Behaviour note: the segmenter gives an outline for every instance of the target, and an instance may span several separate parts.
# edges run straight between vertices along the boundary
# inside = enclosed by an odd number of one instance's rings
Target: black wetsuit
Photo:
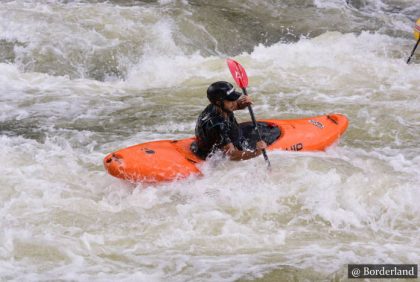
[[[209,104],[198,118],[195,133],[197,140],[192,146],[192,151],[196,153],[200,157],[204,159],[212,153],[213,153],[217,150],[222,149],[226,144],[232,143],[238,149],[242,150],[242,141],[241,131],[233,113],[228,113],[228,117],[226,118],[220,113],[215,105]]]

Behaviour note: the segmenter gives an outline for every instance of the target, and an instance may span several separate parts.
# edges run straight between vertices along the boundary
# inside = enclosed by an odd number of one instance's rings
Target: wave
[[[67,3],[62,1],[28,2],[24,5],[17,1],[10,1],[0,4],[0,62],[13,63],[25,72],[38,72],[73,78],[85,78],[103,81],[127,79],[131,69],[151,61],[156,55],[172,57],[200,55],[204,57],[221,56],[234,56],[245,52],[250,53],[257,46],[261,44],[268,47],[280,43],[291,43],[299,41],[302,37],[313,38],[325,33],[334,31],[359,34],[364,31],[389,35],[396,38],[402,38],[411,36],[413,22],[406,16],[420,9],[415,1],[411,5],[398,3],[387,3],[379,6],[404,6],[399,14],[388,15],[384,12],[367,10],[363,13],[352,8],[343,1],[330,0],[321,4],[316,1],[299,6],[292,3],[255,5],[250,0],[236,6],[229,2],[216,2],[210,6],[199,2],[192,4],[176,1],[165,1],[153,4],[140,4],[128,1],[123,6],[110,2],[88,3],[81,1]],[[325,12],[328,17],[318,17]],[[353,2],[353,6],[367,6],[361,4],[357,5]]]

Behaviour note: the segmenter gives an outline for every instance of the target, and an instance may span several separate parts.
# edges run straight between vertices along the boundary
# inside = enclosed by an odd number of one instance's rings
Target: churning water
[[[420,95],[420,49],[410,65],[404,63],[415,43],[412,32],[415,20],[420,16],[420,2],[416,0],[291,0],[239,1],[229,0],[91,1],[18,0],[0,2],[0,280],[150,281],[319,280],[346,279],[348,263],[420,263],[420,257]],[[101,163],[106,153],[131,145],[157,139],[180,139],[193,135],[196,117],[207,104],[205,92],[208,85],[217,80],[232,80],[224,60],[228,55],[240,61],[247,70],[256,117],[284,119],[339,112],[349,116],[350,126],[341,141],[325,152],[311,153],[269,152],[274,171],[267,173],[263,157],[242,162],[210,162],[202,166],[205,176],[157,186],[128,184],[107,175]],[[237,113],[241,121],[249,120],[248,113]]]

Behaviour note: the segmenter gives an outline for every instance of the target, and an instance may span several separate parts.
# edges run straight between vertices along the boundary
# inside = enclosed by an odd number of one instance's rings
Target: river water
[[[233,281],[237,280],[288,281],[346,280],[348,263],[420,263],[420,257],[420,97],[420,49],[410,65],[405,63],[415,43],[412,33],[415,20],[420,16],[420,2],[416,0],[293,0],[235,1],[231,0],[87,1],[22,0],[0,2],[0,168],[0,281],[31,281]],[[107,175],[102,166],[102,158],[108,153],[127,146],[152,140],[185,138],[193,135],[196,117],[207,104],[205,93],[208,84],[218,80],[232,81],[225,62],[228,56],[240,61],[248,73],[256,118],[288,119],[337,112],[348,115],[350,125],[345,136],[325,152],[306,153],[268,152],[274,170],[267,173],[263,157],[241,162],[207,162],[202,168],[205,176],[159,185],[129,184]],[[248,121],[250,116],[244,111],[237,114],[239,120]]]

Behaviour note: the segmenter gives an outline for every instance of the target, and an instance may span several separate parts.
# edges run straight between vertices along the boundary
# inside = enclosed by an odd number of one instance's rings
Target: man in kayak
[[[207,96],[210,102],[211,102],[198,117],[195,133],[197,141],[193,143],[192,150],[200,157],[204,159],[219,150],[223,151],[231,160],[246,160],[260,155],[267,145],[264,141],[257,142],[255,150],[250,150],[246,148],[246,142],[244,138],[241,134],[240,128],[234,116],[233,111],[243,109],[252,104],[250,97],[243,95],[235,90],[232,84],[224,81],[219,81],[210,85],[207,90]]]

